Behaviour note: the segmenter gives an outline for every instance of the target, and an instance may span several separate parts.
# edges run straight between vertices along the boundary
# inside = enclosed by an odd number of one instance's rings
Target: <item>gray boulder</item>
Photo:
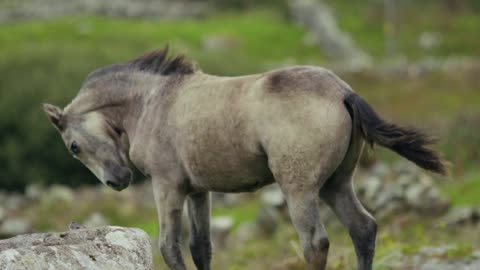
[[[9,270],[38,270],[42,269],[61,270],[81,269],[104,270],[131,270],[153,270],[152,250],[148,235],[140,229],[109,226],[90,229],[80,229],[57,233],[47,233],[23,235],[0,241],[0,269]]]

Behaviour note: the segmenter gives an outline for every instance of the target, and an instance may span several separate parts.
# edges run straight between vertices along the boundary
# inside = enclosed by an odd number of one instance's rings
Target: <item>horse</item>
[[[186,201],[190,226],[189,246],[196,269],[210,269],[212,250],[209,232],[210,204],[209,192],[248,192],[276,182],[285,197],[292,223],[298,234],[308,269],[326,269],[329,241],[319,213],[319,204],[322,199],[333,211],[352,237],[359,270],[372,270],[377,230],[376,221],[365,209],[355,195],[352,182],[352,176],[364,144],[384,146],[427,170],[442,174],[446,172],[445,162],[432,147],[436,140],[417,129],[403,127],[383,120],[362,97],[355,93],[349,85],[327,69],[314,66],[291,66],[256,74],[234,77],[215,76],[203,72],[183,55],[170,55],[167,46],[126,62],[98,69],[88,75],[74,99],[64,108],[44,103],[43,108],[52,124],[59,132],[70,153],[91,170],[102,183],[118,191],[125,189],[132,182],[133,176],[129,161],[146,177],[151,180],[160,225],[159,248],[169,269],[186,270],[179,244],[182,212]]]

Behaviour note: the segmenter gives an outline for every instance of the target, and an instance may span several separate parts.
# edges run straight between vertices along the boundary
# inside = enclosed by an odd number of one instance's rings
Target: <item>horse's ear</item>
[[[64,128],[61,121],[63,113],[62,109],[54,105],[48,104],[44,103],[46,104],[43,104],[43,109],[46,113],[50,121],[53,125],[56,128],[60,131],[63,131]]]

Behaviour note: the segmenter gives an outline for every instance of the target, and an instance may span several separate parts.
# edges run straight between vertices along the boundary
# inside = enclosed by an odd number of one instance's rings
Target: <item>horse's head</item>
[[[66,146],[74,157],[79,160],[98,177],[101,182],[118,191],[125,189],[132,182],[133,176],[132,172],[128,165],[127,153],[128,149],[127,143],[123,135],[124,133],[113,127],[101,113],[95,112],[89,112],[79,115],[71,115],[65,112],[60,108],[56,106],[48,104],[44,104],[43,108],[54,127],[59,131]]]

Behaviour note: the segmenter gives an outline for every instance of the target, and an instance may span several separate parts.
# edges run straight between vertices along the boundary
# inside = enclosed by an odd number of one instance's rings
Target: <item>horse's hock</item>
[[[133,269],[138,270],[153,270],[152,250],[149,236],[141,229],[109,226],[105,227],[71,229],[70,231],[57,233],[27,234],[0,241],[0,270],[39,270],[43,269],[66,270],[78,269],[113,270]]]

